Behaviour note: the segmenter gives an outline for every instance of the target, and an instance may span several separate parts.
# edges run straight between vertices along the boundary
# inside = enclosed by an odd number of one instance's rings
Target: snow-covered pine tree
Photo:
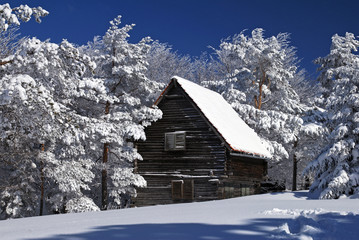
[[[322,149],[327,143],[326,139],[328,134],[328,130],[326,126],[327,119],[327,115],[325,110],[321,108],[321,104],[317,101],[317,97],[320,96],[321,89],[319,85],[312,83],[306,75],[305,69],[298,72],[290,81],[291,86],[295,89],[304,107],[304,111],[300,115],[304,123],[300,127],[295,149],[293,153],[293,175],[292,190],[295,190],[298,182],[302,188],[308,189],[310,183],[313,182],[313,176],[311,173],[303,174],[303,172],[306,167],[322,150]],[[299,181],[295,180],[299,177]]]
[[[2,64],[2,112],[7,113],[2,115],[3,129],[1,148],[8,151],[1,159],[3,163],[1,172],[10,177],[1,179],[1,200],[2,217],[15,217],[28,216],[50,211],[71,212],[94,210],[99,210],[87,193],[96,191],[92,188],[98,186],[92,167],[104,149],[107,156],[107,164],[95,164],[108,173],[107,181],[109,190],[106,194],[110,197],[110,207],[121,206],[127,197],[135,194],[134,186],[145,186],[144,178],[133,172],[133,160],[142,158],[136,151],[131,141],[145,139],[144,127],[162,116],[159,110],[148,107],[158,93],[160,84],[150,80],[145,76],[150,39],[146,38],[134,45],[127,41],[128,33],[134,25],[129,25],[119,28],[120,17],[111,22],[111,26],[102,40],[91,49],[77,48],[65,40],[59,45],[48,42],[42,42],[35,38],[24,41],[15,55],[6,64]],[[15,10],[18,15],[11,15],[5,5],[5,15],[10,14],[11,23],[17,24],[15,17],[24,18],[29,14],[39,18],[44,12],[40,9],[32,9],[22,6]],[[28,159],[22,162],[16,159]],[[28,173],[26,177],[20,174]],[[91,53],[90,57],[84,52]]]
[[[297,162],[297,173],[299,178],[300,176],[300,181],[299,181],[304,189],[308,189],[310,185],[314,180],[314,176],[312,172],[306,171],[305,170],[309,163],[319,155],[324,147],[328,144],[327,139],[329,132],[326,124],[328,120],[327,116],[327,112],[323,109],[317,106],[313,102],[313,105],[309,105],[305,111],[302,116],[303,124],[300,129],[298,141],[295,154],[296,154],[296,158],[292,160]]]
[[[204,85],[222,94],[247,124],[258,133],[273,156],[269,164],[269,176],[271,180],[286,184],[288,189],[292,181],[292,174],[293,160],[300,137],[303,121],[300,116],[306,108],[291,84],[291,80],[299,77],[300,71],[298,71],[295,49],[289,45],[289,34],[283,33],[267,38],[263,34],[263,29],[255,29],[250,36],[246,36],[243,32],[221,42],[219,49],[214,49],[220,61],[218,72],[221,76],[217,81],[206,81]]]
[[[120,18],[114,20],[103,41],[99,40],[92,49],[77,48],[65,40],[59,45],[48,42],[42,42],[35,38],[24,41],[17,52],[11,59],[11,64],[2,65],[3,80],[2,95],[4,99],[1,109],[8,114],[2,116],[4,131],[0,148],[7,149],[13,159],[25,158],[29,161],[10,161],[8,155],[0,159],[3,163],[1,171],[14,178],[2,178],[1,200],[2,217],[16,217],[36,215],[39,211],[46,213],[55,212],[72,212],[97,210],[96,188],[99,184],[98,173],[95,169],[106,170],[110,201],[109,207],[121,207],[129,196],[135,194],[134,186],[145,186],[144,178],[133,172],[133,160],[142,158],[136,151],[131,141],[145,138],[143,127],[162,116],[159,110],[148,107],[159,90],[159,84],[148,79],[144,74],[147,64],[145,59],[149,50],[148,37],[136,44],[127,43],[128,33],[133,26],[118,27]],[[5,127],[21,129],[15,144],[11,144],[6,140],[14,134]],[[19,96],[33,96],[32,92],[36,92],[38,96],[31,101],[20,97],[7,97],[15,95],[13,89],[19,90]],[[104,144],[108,146],[107,164],[103,164],[98,161],[103,154]],[[22,176],[25,172],[18,169],[31,169],[26,177]],[[17,148],[26,149],[26,153],[16,152]],[[14,162],[22,164],[14,167]],[[26,187],[21,193],[20,187]],[[12,123],[11,127],[7,126],[8,122]],[[33,110],[37,114],[30,114]],[[28,80],[31,84],[22,81]],[[39,117],[42,113],[45,117]]]
[[[59,133],[59,129],[54,126],[55,116],[59,109],[58,105],[54,102],[50,94],[43,86],[27,75],[16,74],[18,75],[8,75],[2,78],[1,83],[0,103],[1,115],[1,149],[2,155],[0,159],[3,172],[1,179],[1,194],[0,198],[2,211],[1,218],[31,216],[42,212],[43,202],[44,177],[49,171],[47,163],[55,161],[53,155],[49,152],[44,152],[45,147],[48,148]]]
[[[233,88],[243,91],[246,95],[245,103],[250,104],[260,110],[275,110],[287,113],[294,113],[301,112],[302,108],[299,103],[299,97],[290,85],[290,79],[294,78],[298,70],[295,49],[289,45],[289,34],[285,33],[281,33],[276,36],[265,38],[263,29],[257,28],[251,32],[251,37],[244,35],[244,32],[241,33],[221,42],[219,49],[215,50],[216,54],[222,63],[222,67],[220,70],[227,81],[232,82]]]
[[[59,45],[32,38],[23,42],[12,60],[11,64],[3,65],[2,69],[6,74],[2,79],[2,99],[1,109],[4,113],[2,117],[3,136],[1,140],[1,147],[7,149],[7,151],[17,163],[15,169],[7,158],[1,158],[5,163],[7,173],[14,177],[12,181],[2,193],[2,204],[4,208],[13,209],[14,201],[6,197],[9,189],[14,189],[20,193],[18,189],[24,186],[28,186],[21,198],[17,197],[16,206],[32,206],[31,211],[25,215],[23,210],[16,214],[7,214],[8,217],[13,217],[38,214],[35,210],[41,213],[55,211],[60,212],[98,210],[99,208],[88,198],[84,194],[84,190],[89,190],[89,184],[94,178],[91,168],[93,161],[86,152],[87,141],[96,127],[92,119],[81,116],[76,110],[74,100],[80,93],[82,78],[86,72],[90,70],[92,65],[88,56],[79,54],[78,50],[65,40]],[[37,203],[25,204],[26,200],[31,199]],[[28,172],[17,169],[28,169],[32,170]],[[16,135],[11,129],[17,130]],[[15,135],[15,140],[9,141]],[[24,159],[22,162],[17,159]]]
[[[102,151],[101,163],[98,163],[99,175],[98,180],[102,183],[101,190],[94,195],[101,195],[101,208],[104,209],[122,207],[128,205],[130,196],[136,194],[135,187],[144,187],[146,184],[145,180],[139,175],[133,172],[134,159],[142,159],[134,147],[132,142],[138,140],[145,140],[144,127],[161,117],[162,114],[160,110],[149,107],[160,90],[161,84],[146,77],[148,52],[150,49],[150,38],[145,38],[137,43],[128,43],[129,33],[135,25],[126,25],[120,28],[121,20],[120,16],[110,22],[111,25],[102,40],[98,39],[89,48],[82,50],[93,56],[97,61],[96,75],[97,80],[102,81],[106,87],[108,96],[105,102],[99,101],[100,107],[96,107],[96,109],[88,108],[89,114],[100,117],[105,121],[105,124],[99,128],[102,132],[102,137],[98,139],[98,143],[102,143]]]
[[[327,126],[330,131],[329,139],[329,144],[317,158],[307,168],[308,172],[313,171],[315,175],[315,180],[310,189],[318,194],[319,198],[326,199],[338,198],[342,195],[358,194],[359,190],[359,140],[358,136],[359,130],[359,94],[358,90],[359,84],[359,57],[355,53],[359,45],[357,38],[351,33],[346,33],[345,37],[335,34],[332,38],[332,43],[330,52],[326,57],[318,58],[315,62],[320,65],[320,74],[318,79],[324,89],[322,99],[322,103],[328,112],[328,121]]]

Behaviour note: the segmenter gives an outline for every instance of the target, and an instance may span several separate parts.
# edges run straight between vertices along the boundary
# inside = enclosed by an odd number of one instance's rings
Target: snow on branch
[[[10,25],[14,24],[16,25],[20,25],[19,19],[20,20],[26,22],[30,20],[32,16],[33,17],[35,18],[36,22],[40,23],[41,21],[41,17],[45,17],[50,13],[41,7],[32,8],[27,5],[21,5],[17,7],[13,8],[12,9],[8,3],[5,4],[0,5],[0,30],[2,31],[6,31]]]

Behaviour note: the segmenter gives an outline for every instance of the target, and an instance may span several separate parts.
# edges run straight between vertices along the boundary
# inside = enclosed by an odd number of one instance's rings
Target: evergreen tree
[[[319,80],[323,89],[322,103],[328,112],[328,121],[327,126],[330,131],[329,139],[329,143],[317,159],[310,164],[307,169],[308,172],[313,171],[315,175],[315,180],[311,187],[311,191],[319,193],[319,198],[338,198],[344,194],[351,195],[359,192],[359,166],[358,162],[359,151],[358,144],[359,120],[358,116],[359,100],[358,88],[359,84],[359,59],[356,53],[359,43],[353,33],[346,33],[345,37],[335,34],[332,38],[332,43],[330,52],[327,56],[317,59],[316,63],[320,65],[319,69],[320,71]]]
[[[99,103],[102,107],[93,109],[92,105],[87,105],[88,113],[106,121],[101,127],[102,131],[102,135],[99,139],[98,143],[102,143],[102,163],[97,165],[100,173],[101,171],[101,193],[102,197],[101,202],[102,209],[112,208],[116,208],[128,205],[130,197],[136,194],[134,187],[144,187],[146,183],[143,177],[133,172],[133,163],[135,159],[142,159],[133,146],[133,141],[141,140],[145,140],[144,127],[163,116],[160,110],[149,107],[152,103],[160,90],[161,84],[148,78],[146,74],[148,64],[146,60],[150,49],[150,38],[145,38],[137,43],[128,43],[129,32],[135,25],[126,25],[120,29],[121,20],[120,16],[110,22],[111,26],[106,33],[102,40],[96,40],[99,44],[92,44],[92,48],[85,50],[95,57],[97,64],[97,68],[95,69],[97,81],[102,81],[106,89],[108,97],[105,102],[101,101]],[[100,148],[96,147],[96,152]]]

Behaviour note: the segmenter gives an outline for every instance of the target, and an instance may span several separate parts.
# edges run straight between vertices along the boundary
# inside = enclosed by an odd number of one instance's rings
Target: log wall
[[[257,166],[261,167],[261,163],[254,164],[239,158],[232,158],[228,153],[227,148],[217,133],[187,95],[182,88],[174,86],[168,90],[158,106],[163,111],[163,118],[145,129],[147,141],[136,143],[138,151],[142,156],[144,160],[136,162],[136,171],[147,180],[147,188],[137,189],[137,197],[132,200],[134,206],[140,206],[211,200],[257,193],[255,189],[263,176],[263,169],[258,171]],[[165,132],[186,131],[186,149],[179,151],[165,151]]]

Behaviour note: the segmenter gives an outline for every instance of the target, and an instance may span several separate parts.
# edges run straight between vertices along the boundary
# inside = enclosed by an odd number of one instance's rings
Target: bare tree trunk
[[[259,93],[258,97],[256,94],[254,97],[255,103],[255,107],[260,110],[261,110],[263,95],[263,86],[266,82],[267,84],[268,89],[270,85],[270,80],[267,76],[265,71],[264,70],[262,66],[260,67],[261,73],[261,79],[259,83]]]
[[[104,143],[103,154],[103,159],[102,164],[103,162],[102,177],[101,183],[102,185],[102,196],[101,201],[102,199],[102,205],[101,209],[104,210],[106,210],[108,205],[108,196],[107,177],[107,170],[106,165],[108,161],[109,145],[109,143]],[[105,114],[109,114],[110,103],[108,102],[106,103]]]
[[[294,147],[293,150],[294,148],[293,159],[293,169],[292,186],[292,191],[296,191],[297,189],[297,167],[298,159],[297,161],[296,151],[295,153],[297,146],[298,142],[297,138],[294,143]]]
[[[41,216],[43,215],[44,199],[44,169],[44,165],[43,160],[41,160],[40,165],[40,180],[41,178],[40,188],[41,192],[40,197],[40,210],[39,215]],[[43,152],[45,151],[45,147],[44,144],[41,144],[41,151]]]

